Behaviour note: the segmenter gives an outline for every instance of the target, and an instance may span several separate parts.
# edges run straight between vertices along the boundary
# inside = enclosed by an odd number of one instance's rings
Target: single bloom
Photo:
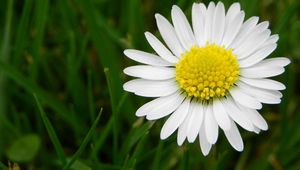
[[[271,104],[277,104],[281,102],[282,93],[278,90],[285,90],[285,85],[269,78],[283,73],[290,60],[283,57],[264,59],[276,49],[279,35],[272,35],[267,21],[258,23],[259,18],[255,16],[244,21],[245,14],[238,3],[232,4],[226,13],[223,2],[210,2],[207,7],[202,3],[194,3],[192,9],[192,27],[180,8],[174,4],[171,11],[172,24],[165,18],[159,14],[155,15],[157,26],[165,45],[152,34],[146,31],[145,35],[147,40],[156,53],[154,54],[132,49],[125,50],[124,54],[131,59],[143,64],[125,68],[123,73],[138,78],[127,82],[123,86],[124,90],[140,96],[155,98],[138,109],[136,115],[140,117],[145,116],[149,120],[155,120],[169,116],[161,129],[160,138],[166,139],[177,130],[177,145],[182,145],[185,140],[191,143],[199,136],[200,147],[203,154],[207,156],[213,144],[217,142],[220,127],[232,147],[238,151],[242,151],[244,147],[242,138],[236,124],[248,131],[258,133],[268,129],[267,123],[257,110],[262,109],[262,103]]]

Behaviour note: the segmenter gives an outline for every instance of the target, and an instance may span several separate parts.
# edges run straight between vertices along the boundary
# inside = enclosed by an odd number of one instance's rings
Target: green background
[[[281,35],[277,49],[270,57],[287,56],[292,62],[286,69],[284,74],[276,78],[288,87],[283,92],[282,104],[276,105],[265,105],[260,112],[269,124],[269,130],[258,135],[240,129],[245,143],[244,151],[240,153],[234,150],[227,141],[223,133],[220,134],[219,139],[207,157],[203,156],[200,150],[198,140],[192,144],[185,143],[182,147],[177,147],[175,134],[162,142],[159,137],[160,130],[165,120],[159,120],[154,123],[135,116],[135,110],[150,99],[128,94],[122,90],[122,84],[131,78],[124,75],[122,71],[125,67],[136,64],[123,55],[123,49],[132,48],[153,52],[147,43],[143,33],[148,30],[158,36],[154,14],[160,13],[170,19],[170,12],[173,4],[179,5],[190,19],[191,8],[194,1],[190,0],[36,0],[0,0],[0,165],[0,169],[7,169],[9,161],[19,163],[21,169],[33,170],[62,169],[86,170],[115,169],[253,169],[300,170],[300,111],[299,104],[300,14],[300,0],[240,0],[242,9],[246,11],[246,18],[255,15],[260,17],[260,21],[269,20],[272,33]],[[224,1],[227,10],[233,1]],[[204,1],[206,5],[210,2]]]

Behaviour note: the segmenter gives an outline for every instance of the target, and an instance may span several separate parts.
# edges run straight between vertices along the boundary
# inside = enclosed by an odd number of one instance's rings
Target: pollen
[[[193,46],[190,50],[185,53],[181,55],[181,60],[175,65],[176,69],[175,74],[176,80],[182,91],[183,91],[190,97],[194,97],[204,101],[207,101],[216,97],[224,97],[228,92],[228,91],[234,84],[238,80],[239,74],[239,67],[237,57],[232,53],[232,49],[226,49],[222,46],[219,46],[215,44],[207,44],[206,46],[202,47]]]

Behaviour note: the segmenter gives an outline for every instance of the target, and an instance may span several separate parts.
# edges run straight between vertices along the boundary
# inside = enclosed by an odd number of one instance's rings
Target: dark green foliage
[[[0,169],[8,169],[8,162],[19,163],[21,169],[36,170],[59,169],[90,170],[109,169],[113,170],[124,169],[230,169],[242,170],[247,169],[287,169],[296,170],[300,169],[300,109],[299,105],[300,51],[300,0],[240,0],[241,6],[245,10],[247,19],[253,15],[260,16],[260,21],[269,20],[272,33],[280,35],[277,50],[270,56],[288,56],[292,61],[285,73],[276,78],[287,86],[281,105],[265,105],[261,113],[266,119],[269,125],[269,130],[258,135],[254,135],[241,129],[245,145],[244,151],[240,153],[235,151],[221,134],[220,139],[207,157],[203,157],[197,140],[194,144],[185,143],[181,148],[176,145],[176,135],[172,135],[169,139],[161,141],[159,135],[164,120],[149,122],[135,116],[135,112],[147,99],[129,94],[122,90],[122,84],[129,79],[121,72],[125,67],[135,64],[123,55],[123,49],[134,48],[153,52],[144,37],[144,32],[149,31],[158,35],[154,15],[158,12],[170,19],[171,4],[178,4],[189,18],[193,0],[4,0],[0,0],[0,165]],[[224,1],[227,8],[235,1]],[[103,107],[101,118],[97,113]],[[210,1],[204,1],[207,5]]]

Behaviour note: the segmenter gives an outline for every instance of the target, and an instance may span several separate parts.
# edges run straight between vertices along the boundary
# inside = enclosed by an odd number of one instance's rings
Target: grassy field
[[[123,55],[123,49],[132,48],[153,52],[143,35],[146,30],[159,36],[155,23],[154,13],[160,13],[170,19],[171,5],[178,4],[189,18],[194,0],[53,0],[0,0],[0,161],[0,170],[8,170],[8,162],[18,164],[22,170],[44,170],[63,169],[86,170],[150,169],[154,170],[177,169],[215,169],[258,170],[262,169],[291,170],[300,170],[300,109],[299,105],[300,67],[300,0],[240,0],[242,8],[246,13],[246,18],[255,15],[260,16],[260,21],[269,20],[272,33],[280,35],[278,48],[270,57],[287,56],[292,62],[287,68],[284,74],[276,78],[288,87],[283,92],[282,104],[276,105],[265,105],[261,113],[269,124],[269,130],[258,135],[241,130],[245,145],[244,152],[238,153],[230,145],[223,134],[208,156],[204,157],[200,150],[198,140],[193,144],[185,143],[181,148],[176,145],[176,134],[161,142],[159,135],[164,119],[153,122],[135,116],[136,109],[149,100],[123,92],[122,84],[129,79],[122,71],[125,67],[135,64]],[[234,0],[224,1],[227,8]]]

